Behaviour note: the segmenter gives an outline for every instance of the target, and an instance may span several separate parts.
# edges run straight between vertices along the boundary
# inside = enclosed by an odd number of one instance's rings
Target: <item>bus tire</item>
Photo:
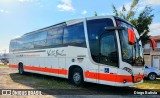
[[[19,70],[19,74],[22,75],[24,74],[24,70],[23,65],[21,62],[18,67],[20,68],[18,68]]]
[[[77,85],[75,86],[79,86],[83,84],[84,80],[83,76],[83,72],[82,69],[77,67],[78,68],[74,68],[71,74],[70,80],[72,84]]]

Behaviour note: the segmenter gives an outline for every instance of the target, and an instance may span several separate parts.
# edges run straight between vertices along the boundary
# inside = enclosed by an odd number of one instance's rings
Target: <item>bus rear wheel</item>
[[[19,66],[18,70],[19,68],[19,74],[23,75],[24,73],[23,64],[21,63],[20,62]]]
[[[72,83],[77,86],[78,86],[82,85],[84,81],[83,76],[83,72],[81,68],[76,68],[72,71],[71,78],[70,76],[71,83]]]

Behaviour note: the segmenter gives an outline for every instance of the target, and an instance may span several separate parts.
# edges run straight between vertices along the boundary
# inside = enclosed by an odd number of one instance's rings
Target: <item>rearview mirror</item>
[[[156,42],[152,39],[150,39],[152,48],[154,51],[156,47]]]
[[[135,34],[133,30],[129,28],[128,29],[128,38],[129,44],[132,44],[133,45],[135,41]]]

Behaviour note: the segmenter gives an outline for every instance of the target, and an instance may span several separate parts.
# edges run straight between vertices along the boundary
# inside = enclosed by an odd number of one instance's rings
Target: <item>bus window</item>
[[[33,35],[34,40],[33,45],[34,43],[34,48],[41,48],[45,47],[46,43],[47,32],[38,32],[40,33],[35,33],[35,35]]]
[[[16,40],[12,40],[10,43],[10,47],[9,51],[12,52],[16,50],[15,48],[16,44]]]
[[[83,23],[78,23],[80,24],[77,24],[65,27],[64,31],[63,42],[64,45],[77,46],[82,47],[86,45],[85,43],[85,39],[84,30]]]
[[[100,63],[102,64],[109,65],[113,66],[118,67],[118,51],[116,41],[115,32],[113,32],[115,31],[103,34],[100,40]]]
[[[34,48],[41,48],[44,47],[46,43],[46,40],[39,40],[39,41],[36,41],[34,42]],[[30,44],[30,45],[32,45]],[[30,47],[31,47],[31,46]]]
[[[107,19],[102,19],[88,20],[87,23],[88,34],[89,42],[90,49],[92,58],[95,62],[99,63],[99,40],[98,38],[101,33],[105,30],[105,27],[112,27],[114,26],[113,23],[112,19],[109,19],[105,18]]]
[[[14,47],[15,47],[15,50],[21,50],[22,49],[23,41],[22,43],[22,38],[18,38],[20,39],[17,39]]]
[[[59,28],[55,28],[49,31],[47,37],[47,41],[46,46],[51,47],[59,45],[63,44],[62,43],[62,37],[63,31],[63,27]]]

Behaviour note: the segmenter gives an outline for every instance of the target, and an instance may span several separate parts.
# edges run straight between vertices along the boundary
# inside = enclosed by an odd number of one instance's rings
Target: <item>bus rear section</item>
[[[29,72],[42,74],[54,76],[58,77],[67,78],[74,84],[79,85],[83,83],[83,81],[88,82],[116,86],[129,86],[143,82],[143,74],[144,70],[143,63],[143,54],[141,41],[138,40],[139,38],[138,32],[136,30],[131,24],[124,20],[120,18],[112,16],[106,16],[100,17],[91,17],[83,19],[73,20],[65,22],[45,28],[26,34],[17,39],[11,40],[10,47],[10,67],[18,69],[20,74],[23,74],[23,72]],[[134,37],[134,42],[130,44],[129,36]],[[129,35],[129,30],[133,32]]]

